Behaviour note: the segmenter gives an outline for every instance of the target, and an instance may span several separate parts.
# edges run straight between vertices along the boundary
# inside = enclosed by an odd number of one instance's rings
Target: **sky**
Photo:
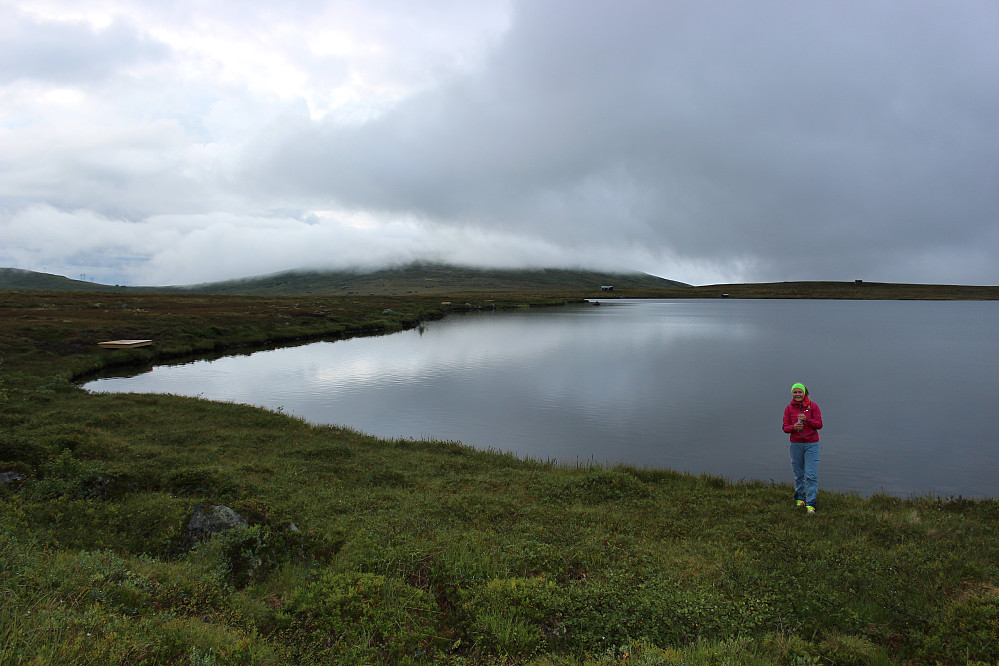
[[[143,285],[193,284],[299,269],[373,269],[421,260],[503,268],[540,267],[644,272],[692,284],[820,280],[999,285],[999,4],[992,0],[753,0],[0,0],[0,264],[110,284]]]

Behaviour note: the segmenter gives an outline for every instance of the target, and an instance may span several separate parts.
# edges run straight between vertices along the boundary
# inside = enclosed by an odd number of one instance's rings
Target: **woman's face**
[[[800,402],[805,398],[805,393],[801,388],[796,388],[792,390],[792,397],[795,402]]]

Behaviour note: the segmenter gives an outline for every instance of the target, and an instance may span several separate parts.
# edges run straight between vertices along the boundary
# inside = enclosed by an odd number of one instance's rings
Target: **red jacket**
[[[784,410],[783,423],[783,431],[790,434],[790,442],[799,443],[819,442],[819,436],[817,431],[823,427],[821,412],[818,405],[806,397],[801,403],[792,401]],[[805,413],[804,429],[800,431],[795,430],[794,426],[797,422],[799,413]]]

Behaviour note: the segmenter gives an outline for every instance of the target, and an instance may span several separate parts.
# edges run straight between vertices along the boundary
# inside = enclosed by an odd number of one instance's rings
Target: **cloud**
[[[259,275],[300,268],[358,270],[429,260],[510,268],[547,265],[576,266],[579,260],[574,253],[542,239],[495,231],[435,226],[410,217],[390,218],[346,211],[321,211],[306,220],[287,217],[255,217],[226,214],[157,216],[138,222],[102,217],[87,211],[64,212],[48,207],[33,207],[12,216],[0,216],[0,231],[9,242],[8,249],[0,252],[0,265],[11,265],[76,277],[83,273],[90,279],[107,283],[134,285],[192,284]],[[618,258],[587,264],[592,268],[615,270],[622,260]],[[636,249],[632,260],[649,261],[648,256]],[[108,258],[115,258],[114,267],[100,265]]]
[[[0,26],[0,42],[5,46],[0,52],[0,84],[23,80],[36,80],[59,85],[89,83],[104,81],[140,64],[161,60],[169,55],[169,50],[143,33],[127,21],[118,20],[107,26],[97,29],[85,22],[51,21],[38,20],[16,12],[8,12]]]
[[[973,11],[943,17],[926,9],[899,18],[897,10],[877,2],[858,14],[778,4],[716,6],[633,2],[624,6],[549,2],[519,4],[512,29],[483,72],[409,99],[360,128],[304,120],[286,125],[261,148],[255,176],[288,196],[331,198],[353,206],[392,211],[418,210],[441,223],[536,232],[551,242],[610,245],[641,240],[670,252],[719,263],[745,252],[772,277],[833,277],[872,244],[885,253],[929,250],[942,240],[974,233],[979,224],[951,230],[953,218],[993,224],[997,194],[988,185],[989,162],[997,155],[997,69],[981,67],[982,59],[997,65],[995,48],[966,37],[981,34]],[[787,271],[801,245],[813,270]]]
[[[193,281],[206,273],[199,259],[222,245],[230,249],[211,271],[233,277],[307,265],[372,265],[408,257],[471,262],[642,270],[689,282],[817,279],[999,283],[995,165],[999,159],[999,48],[991,34],[999,18],[996,4],[975,0],[946,7],[934,2],[701,3],[642,0],[615,4],[546,0],[476,3],[327,2],[169,3],[111,0],[96,5],[37,0],[0,34],[20,62],[37,61],[0,81],[1,198],[8,223],[57,212],[82,220],[106,220],[144,230],[149,241],[128,243],[130,279]],[[52,53],[78,54],[78,63],[60,68]],[[109,272],[122,255],[107,251]],[[86,255],[100,264],[101,249]]]

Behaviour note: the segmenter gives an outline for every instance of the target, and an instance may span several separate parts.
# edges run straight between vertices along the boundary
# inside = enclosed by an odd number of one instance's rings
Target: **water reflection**
[[[998,303],[727,301],[616,301],[539,311],[456,316],[399,334],[301,346],[157,369],[141,376],[91,381],[89,390],[177,393],[279,408],[313,422],[340,423],[383,437],[446,439],[547,460],[617,462],[716,474],[735,479],[788,480],[790,472],[780,418],[792,381],[805,380],[826,417],[820,478],[822,487],[862,492],[925,493],[994,496],[999,462],[996,443],[997,417],[972,397],[996,394],[999,375],[991,349],[999,316]]]

